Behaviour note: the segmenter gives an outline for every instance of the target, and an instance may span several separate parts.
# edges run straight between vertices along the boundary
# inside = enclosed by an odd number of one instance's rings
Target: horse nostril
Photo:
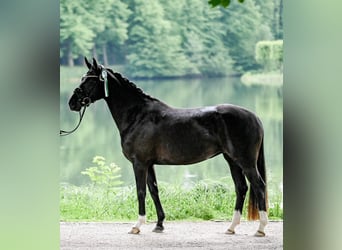
[[[77,103],[73,102],[69,102],[69,106],[70,110],[74,111],[78,111],[79,109]]]
[[[69,108],[72,110],[74,110],[75,106],[74,104],[70,103],[69,104]]]

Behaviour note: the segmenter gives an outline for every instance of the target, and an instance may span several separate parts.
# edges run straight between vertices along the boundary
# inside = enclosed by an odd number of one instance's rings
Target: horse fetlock
[[[144,215],[139,215],[138,220],[134,227],[135,228],[139,229],[141,225],[146,223],[146,216]]]
[[[235,210],[232,220],[232,222],[229,228],[225,233],[228,234],[235,234],[235,227],[240,224],[241,216],[241,215],[240,211],[236,210]]]
[[[234,213],[232,221],[232,224],[236,225],[240,224],[241,216],[241,215],[240,211],[237,211],[237,209]]]
[[[260,223],[261,224],[264,226],[266,226],[268,222],[268,216],[266,211],[259,211]]]

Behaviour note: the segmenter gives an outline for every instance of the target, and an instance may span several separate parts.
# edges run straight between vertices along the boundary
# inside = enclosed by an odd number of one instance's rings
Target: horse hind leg
[[[236,199],[234,213],[230,227],[227,229],[226,234],[235,234],[235,227],[240,224],[241,216],[244,203],[246,195],[248,188],[245,177],[243,174],[242,170],[238,164],[231,159],[228,155],[224,155],[224,158],[228,161],[232,177],[234,182],[236,195]]]
[[[255,167],[244,171],[251,185],[250,195],[249,200],[249,219],[255,220],[259,218],[260,222],[259,227],[255,235],[256,236],[261,237],[265,236],[264,229],[268,222],[267,209],[267,200],[266,183],[259,173]],[[258,209],[259,213],[256,213]]]

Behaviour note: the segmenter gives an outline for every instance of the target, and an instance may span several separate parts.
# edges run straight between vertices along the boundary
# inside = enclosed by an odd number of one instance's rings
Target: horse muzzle
[[[81,110],[82,105],[80,101],[78,99],[76,95],[73,95],[70,99],[68,105],[69,103],[69,107],[71,111],[77,111],[77,112]]]

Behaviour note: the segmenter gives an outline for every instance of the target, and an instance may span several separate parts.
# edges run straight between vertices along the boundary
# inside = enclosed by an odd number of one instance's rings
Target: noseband
[[[89,106],[92,101],[91,100],[91,99],[87,93],[85,93],[85,91],[80,88],[76,88],[74,91],[74,93],[77,98],[78,102],[82,103],[81,104],[81,106]]]

